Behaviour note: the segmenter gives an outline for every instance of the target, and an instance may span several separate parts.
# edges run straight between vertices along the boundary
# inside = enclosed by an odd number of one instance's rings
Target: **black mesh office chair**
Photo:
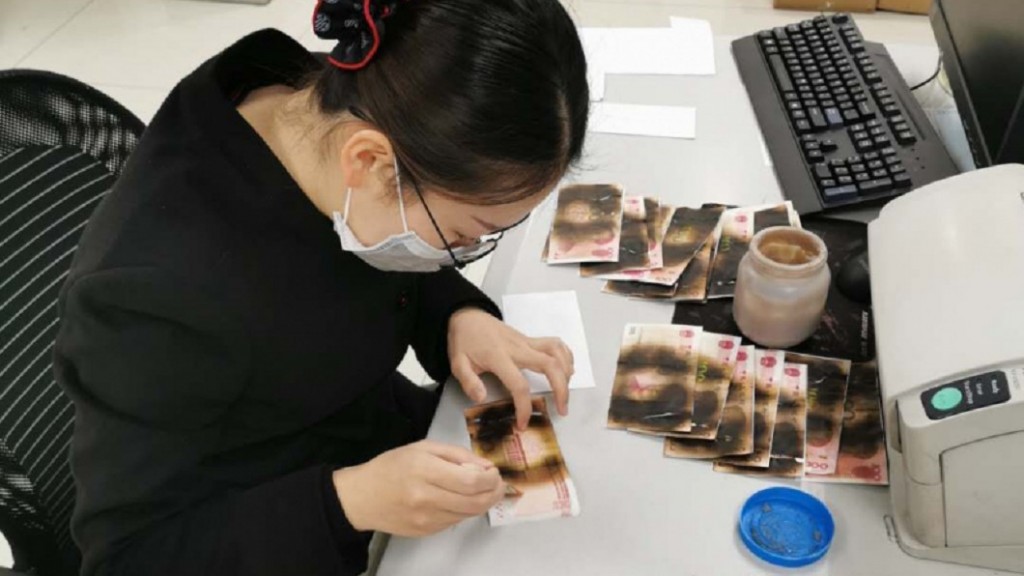
[[[74,503],[74,488],[68,461],[68,451],[74,417],[72,405],[54,381],[50,362],[58,321],[56,306],[58,292],[68,271],[80,235],[92,211],[112,185],[142,133],[145,125],[124,107],[102,93],[73,79],[45,72],[16,70],[0,72],[0,530],[13,548],[16,572],[46,576],[77,575],[80,558],[69,532],[69,519]]]

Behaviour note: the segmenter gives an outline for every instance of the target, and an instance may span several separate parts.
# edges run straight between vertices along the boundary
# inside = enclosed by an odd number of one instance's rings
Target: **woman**
[[[410,344],[432,377],[442,383],[452,373],[475,402],[486,396],[479,374],[493,372],[512,393],[523,426],[531,408],[522,368],[547,374],[559,412],[565,415],[572,356],[558,339],[530,339],[501,323],[497,308],[453,268],[492,250],[495,235],[523,220],[581,155],[588,111],[584,56],[572,22],[556,0],[430,0],[362,2],[322,0],[313,19],[318,35],[340,41],[325,64],[273,29],[252,34],[203,65],[174,89],[145,134],[121,179],[89,224],[61,299],[62,321],[56,352],[57,377],[77,405],[72,460],[78,488],[72,531],[84,554],[83,574],[355,574],[363,571],[371,531],[411,536],[427,535],[484,512],[505,490],[496,470],[464,448],[423,441],[437,398],[396,375],[396,367]]]

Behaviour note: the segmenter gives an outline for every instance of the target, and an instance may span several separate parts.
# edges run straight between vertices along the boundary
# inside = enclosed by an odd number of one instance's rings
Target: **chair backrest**
[[[69,521],[76,497],[67,454],[74,420],[73,405],[54,381],[51,362],[58,321],[57,301],[81,234],[91,213],[112,186],[145,127],[140,120],[107,96],[68,77],[33,71],[0,71],[0,530],[11,545],[17,571],[48,576],[69,576],[77,573],[80,557],[70,535]]]
[[[0,156],[21,147],[38,145],[73,146],[101,161],[114,175],[119,175],[145,127],[142,121],[116,101],[99,91],[77,80],[55,73],[34,70],[14,69],[0,72]]]

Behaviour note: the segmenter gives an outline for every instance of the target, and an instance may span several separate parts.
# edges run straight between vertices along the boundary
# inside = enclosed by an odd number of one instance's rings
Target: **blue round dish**
[[[752,495],[742,507],[739,525],[741,539],[754,555],[771,564],[783,567],[794,568],[812,564],[824,556],[830,547],[834,533],[834,521],[828,509],[821,501],[799,490],[779,487],[763,490]]]

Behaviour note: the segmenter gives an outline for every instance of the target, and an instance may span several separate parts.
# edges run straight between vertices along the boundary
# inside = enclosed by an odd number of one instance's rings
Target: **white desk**
[[[600,293],[602,282],[579,278],[575,267],[548,267],[538,260],[554,207],[549,201],[525,228],[508,237],[495,255],[483,289],[499,303],[501,294],[576,289],[589,343],[597,388],[573,392],[568,418],[554,417],[557,434],[580,497],[582,511],[580,517],[493,529],[480,517],[423,540],[393,538],[378,572],[382,576],[562,575],[613,576],[633,575],[708,576],[788,573],[839,576],[893,575],[961,576],[998,573],[918,560],[905,555],[888,534],[885,517],[889,512],[887,489],[806,484],[804,488],[825,500],[835,517],[837,532],[830,554],[817,565],[794,572],[776,570],[752,558],[736,537],[738,509],[747,497],[762,488],[788,483],[713,473],[710,463],[662,458],[662,441],[605,429],[610,392],[623,326],[631,322],[669,323],[672,305],[638,302]],[[699,113],[696,141],[592,135],[580,181],[622,183],[631,192],[658,196],[670,203],[695,206],[708,201],[741,204],[780,200],[781,194],[771,169],[765,166],[754,115],[730,55],[728,39],[716,39],[717,76],[711,77],[609,77],[608,101],[696,106]],[[469,403],[455,384],[446,387],[429,438],[469,447],[462,411]],[[916,48],[908,55],[893,54],[911,83],[928,76],[934,69],[937,52]]]

